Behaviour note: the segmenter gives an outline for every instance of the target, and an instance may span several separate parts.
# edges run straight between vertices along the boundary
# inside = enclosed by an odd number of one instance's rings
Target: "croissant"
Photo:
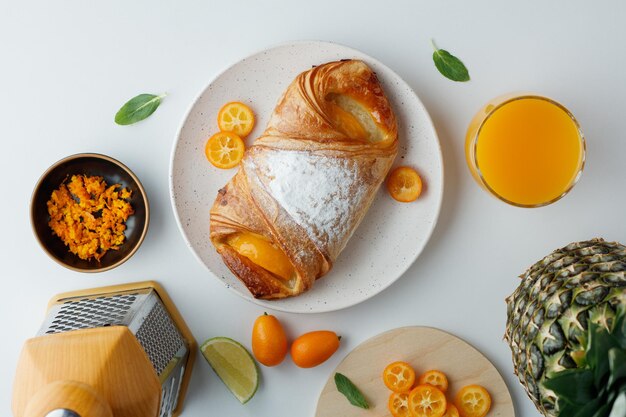
[[[310,289],[317,278],[327,274],[369,208],[397,153],[397,129],[396,118],[375,74],[363,61],[345,60],[321,65],[299,74],[279,100],[264,132],[246,152],[237,172],[228,184],[219,191],[210,213],[210,239],[227,266],[243,283],[255,298],[276,299],[298,295]]]

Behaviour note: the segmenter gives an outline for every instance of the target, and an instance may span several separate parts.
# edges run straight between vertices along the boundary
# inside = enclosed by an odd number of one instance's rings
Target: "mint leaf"
[[[115,115],[115,122],[119,125],[129,125],[143,120],[151,115],[159,106],[163,97],[165,97],[165,93],[159,96],[151,94],[140,94],[126,102]]]
[[[459,82],[465,82],[470,80],[469,72],[461,60],[456,57],[445,50],[437,48],[432,39],[430,40],[434,50],[433,55],[433,60],[436,67],[442,75],[451,80]]]
[[[339,392],[343,394],[348,400],[351,404],[364,409],[369,409],[369,405],[363,395],[360,391],[347,377],[340,373],[336,373],[334,377],[335,383]]]

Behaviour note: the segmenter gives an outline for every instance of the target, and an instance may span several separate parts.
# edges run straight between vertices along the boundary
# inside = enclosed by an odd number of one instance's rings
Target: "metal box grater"
[[[179,414],[183,396],[191,371],[191,366],[194,355],[195,341],[163,290],[155,282],[147,282],[60,295],[51,301],[49,309],[37,336],[53,335],[77,330],[99,328],[114,326],[125,326],[139,342],[155,371],[161,384],[161,394],[158,417],[169,417]],[[172,308],[175,312],[171,316]]]

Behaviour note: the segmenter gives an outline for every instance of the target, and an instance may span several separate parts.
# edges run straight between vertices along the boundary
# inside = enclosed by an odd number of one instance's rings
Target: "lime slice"
[[[215,337],[204,342],[200,348],[201,352],[212,368],[235,397],[243,404],[247,402],[253,397],[257,390],[259,383],[259,375],[257,365],[250,353],[239,343],[229,338],[223,337]]]

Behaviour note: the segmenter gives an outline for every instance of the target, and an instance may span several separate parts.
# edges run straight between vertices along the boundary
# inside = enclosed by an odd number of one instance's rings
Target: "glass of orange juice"
[[[584,166],[586,146],[583,134],[578,123],[569,110],[559,103],[549,98],[532,94],[509,94],[489,101],[474,117],[468,128],[466,139],[466,159],[471,172],[477,182],[494,196],[507,203],[521,207],[539,207],[553,203],[569,192],[579,179]]]

